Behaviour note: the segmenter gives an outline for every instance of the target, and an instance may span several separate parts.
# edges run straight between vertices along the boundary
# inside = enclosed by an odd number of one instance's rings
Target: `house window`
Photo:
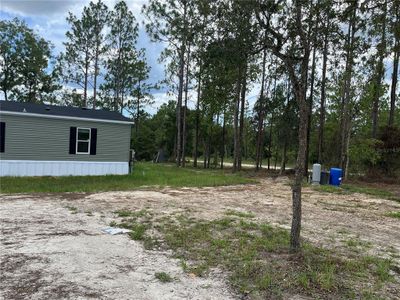
[[[79,154],[89,154],[90,152],[90,145],[91,133],[91,129],[89,128],[77,128],[76,150],[76,153]]]

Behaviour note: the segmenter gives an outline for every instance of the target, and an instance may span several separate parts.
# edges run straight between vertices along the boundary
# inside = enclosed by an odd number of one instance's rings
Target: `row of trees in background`
[[[295,178],[292,186],[293,196],[293,214],[291,236],[291,246],[293,250],[298,249],[301,224],[301,183],[311,160],[340,166],[347,177],[352,155],[360,162],[369,169],[376,169],[379,163],[386,174],[395,170],[383,153],[391,152],[391,147],[399,147],[400,136],[399,127],[394,127],[396,120],[396,105],[399,45],[399,1],[382,0],[337,2],[332,0],[286,1],[261,0],[239,1],[232,0],[224,1],[150,0],[149,4],[142,8],[147,21],[147,31],[154,41],[163,41],[169,43],[163,55],[169,65],[170,83],[176,92],[176,131],[173,155],[178,166],[184,165],[187,154],[188,89],[196,90],[195,127],[193,137],[193,160],[196,167],[200,144],[206,167],[213,156],[224,158],[226,144],[233,144],[233,171],[241,169],[246,140],[249,136],[246,121],[248,91],[257,83],[260,87],[259,96],[253,110],[253,119],[256,124],[250,134],[256,137],[255,161],[258,168],[264,152],[264,141],[268,140],[268,155],[271,156],[272,132],[274,127],[283,163],[290,149],[295,148]],[[390,100],[387,96],[388,85],[384,79],[392,68]],[[291,125],[287,118],[293,110],[298,117]],[[232,128],[231,139],[227,138],[228,126]],[[387,64],[389,57],[393,57],[391,66]],[[391,157],[399,157],[398,153],[392,152]],[[293,138],[293,131],[297,132],[297,139]],[[388,142],[388,136],[396,136]],[[221,134],[214,140],[217,131]]]
[[[399,55],[399,1],[384,0],[376,1],[354,1],[339,3],[330,0],[298,1],[284,4],[277,1],[219,1],[151,0],[149,4],[143,7],[147,31],[153,40],[167,42],[167,47],[162,56],[168,65],[167,69],[170,86],[177,98],[176,119],[177,134],[174,148],[169,150],[176,159],[178,166],[185,163],[184,157],[192,154],[188,152],[187,103],[191,100],[195,102],[195,133],[193,137],[193,159],[195,166],[200,153],[209,161],[212,154],[223,157],[224,147],[218,148],[212,142],[213,130],[224,126],[220,139],[227,143],[232,142],[226,135],[226,126],[233,126],[233,165],[235,170],[240,169],[243,158],[246,127],[246,118],[252,117],[257,124],[252,131],[257,135],[255,151],[251,155],[259,167],[262,157],[274,155],[270,152],[277,146],[279,160],[286,162],[288,153],[298,150],[292,133],[300,128],[302,142],[305,135],[305,152],[301,159],[307,167],[311,161],[340,166],[346,173],[350,166],[359,173],[382,162],[380,158],[385,151],[375,151],[390,145],[382,139],[386,131],[398,123],[396,107]],[[251,113],[248,106],[248,91],[253,89],[259,86],[259,96]],[[287,114],[297,111],[298,120],[287,120]],[[206,132],[200,130],[201,123],[207,123]],[[278,144],[271,145],[274,134]],[[281,120],[291,124],[280,126]]]
[[[81,16],[76,16],[69,12],[67,19],[70,29],[66,32],[65,51],[56,56],[53,55],[53,47],[50,41],[45,40],[32,31],[25,23],[17,19],[9,21],[0,21],[1,53],[1,67],[3,71],[0,77],[0,83],[5,100],[10,100],[34,102],[47,102],[95,108],[105,108],[122,112],[126,108],[136,119],[141,108],[152,101],[151,90],[157,86],[149,84],[149,73],[150,69],[145,58],[145,49],[137,49],[138,23],[124,1],[118,1],[112,11],[101,1],[89,3],[83,10]]]
[[[152,40],[167,45],[159,57],[166,67],[166,82],[171,100],[151,116],[146,113],[146,105],[151,101],[150,90],[154,87],[148,83],[149,68],[144,58],[144,50],[135,49],[139,26],[123,0],[118,2],[111,12],[101,1],[88,4],[79,18],[70,14],[67,19],[71,29],[66,33],[65,52],[58,56],[50,73],[48,63],[52,61],[51,46],[18,20],[1,22],[1,39],[8,42],[1,42],[1,88],[6,98],[28,101],[53,101],[60,82],[81,88],[83,93],[72,90],[63,91],[61,98],[64,104],[109,108],[118,111],[129,110],[136,118],[133,143],[139,159],[151,159],[159,149],[164,149],[178,166],[185,166],[189,157],[193,157],[193,166],[200,166],[200,157],[205,168],[223,166],[223,161],[228,159],[232,162],[234,171],[240,170],[244,161],[251,161],[257,169],[266,164],[268,168],[278,165],[282,172],[288,164],[296,167],[293,194],[292,250],[298,249],[301,219],[301,183],[311,162],[319,162],[327,166],[340,166],[348,174],[380,173],[394,177],[400,174],[400,123],[398,82],[400,46],[400,0],[361,1],[307,0],[282,1],[278,0],[150,0],[142,9],[146,31]],[[257,90],[256,98],[249,98],[249,92]]]

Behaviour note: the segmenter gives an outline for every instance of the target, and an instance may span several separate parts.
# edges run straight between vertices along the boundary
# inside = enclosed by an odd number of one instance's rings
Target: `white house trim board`
[[[78,120],[84,121],[99,122],[107,123],[124,124],[131,125],[135,123],[133,122],[121,121],[115,120],[111,120],[92,118],[88,118],[72,117],[68,116],[52,115],[39,114],[26,112],[26,113],[22,112],[4,111],[0,111],[0,114],[8,115],[25,116],[37,117],[48,118],[57,119]]]
[[[123,175],[129,173],[129,162],[103,162],[81,161],[46,161],[24,160],[0,160],[0,176],[67,176],[72,175],[76,176],[97,175]]]

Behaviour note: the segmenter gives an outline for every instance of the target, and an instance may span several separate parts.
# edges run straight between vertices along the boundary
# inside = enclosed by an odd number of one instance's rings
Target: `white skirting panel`
[[[121,175],[129,173],[129,162],[100,162],[78,161],[42,161],[20,160],[0,160],[0,176],[64,176],[73,175],[77,176],[90,175],[101,175],[116,174]]]

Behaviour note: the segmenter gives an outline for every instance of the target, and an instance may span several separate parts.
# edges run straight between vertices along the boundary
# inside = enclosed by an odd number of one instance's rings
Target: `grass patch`
[[[360,298],[365,288],[373,296],[379,295],[380,290],[385,282],[393,280],[390,274],[391,261],[371,256],[363,256],[359,253],[353,257],[347,258],[331,251],[316,247],[304,241],[301,253],[293,254],[289,252],[290,235],[287,230],[275,227],[268,224],[260,224],[250,221],[248,215],[229,210],[226,217],[210,221],[198,220],[181,215],[170,217],[153,218],[152,214],[139,211],[134,212],[124,211],[120,226],[134,230],[140,225],[140,236],[146,248],[154,247],[173,250],[176,258],[180,259],[183,271],[200,276],[207,276],[210,269],[218,267],[226,271],[229,276],[229,281],[236,290],[252,298],[271,298],[276,299],[283,298],[286,293],[300,294],[322,299],[327,297],[334,298]],[[369,246],[362,242],[354,239],[349,241],[349,247],[364,248]],[[141,216],[135,219],[136,214]]]
[[[121,223],[116,223],[118,222],[113,221],[109,224],[111,227],[115,227],[124,228],[132,231],[128,234],[133,240],[146,240],[146,234],[145,236],[146,231],[149,227],[149,221],[152,214],[146,210],[133,211],[125,210],[120,210],[115,212],[118,217],[123,218]]]
[[[386,216],[394,218],[400,219],[400,211],[395,211],[397,212],[389,212],[385,214]]]
[[[348,247],[353,250],[356,251],[364,251],[372,247],[372,245],[370,242],[364,241],[363,241],[358,238],[352,237],[354,238],[350,238],[344,241],[347,246]]]
[[[318,191],[331,193],[342,194],[361,193],[386,199],[391,200],[400,201],[400,197],[397,196],[393,193],[387,190],[369,187],[367,187],[351,184],[343,184],[338,187],[330,185],[326,185],[312,186],[313,189]]]
[[[231,216],[235,216],[243,218],[253,218],[256,216],[251,212],[244,212],[232,210],[227,210],[225,213],[226,215]]]
[[[238,174],[231,174],[218,170],[205,170],[189,168],[177,168],[175,165],[167,164],[137,163],[132,174],[125,175],[85,176],[40,177],[1,177],[0,193],[34,193],[41,192],[45,193],[66,192],[93,192],[123,190],[132,190],[147,187],[163,187],[167,186],[176,187],[194,187],[215,186],[239,184],[254,183],[255,181],[244,177]]]
[[[164,272],[157,272],[156,274],[155,272],[155,277],[160,281],[164,283],[171,282],[173,281],[173,279],[168,273]]]

